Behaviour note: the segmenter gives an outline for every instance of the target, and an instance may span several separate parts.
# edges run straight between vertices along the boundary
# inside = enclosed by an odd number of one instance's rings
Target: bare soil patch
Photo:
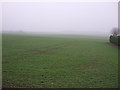
[[[118,46],[109,42],[107,42],[105,43],[113,47],[114,48],[119,49],[120,51],[120,46]]]
[[[32,54],[54,54],[54,52],[47,50],[34,50],[33,49]]]

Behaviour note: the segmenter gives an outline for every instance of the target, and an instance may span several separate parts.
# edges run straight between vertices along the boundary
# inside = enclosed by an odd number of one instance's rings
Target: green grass
[[[2,54],[2,71],[3,77],[2,86],[5,87],[29,88],[117,88],[118,86],[118,50],[115,48],[107,44],[108,40],[107,38],[94,38],[74,36],[48,36],[20,35],[13,35],[3,34],[2,49],[3,49]]]

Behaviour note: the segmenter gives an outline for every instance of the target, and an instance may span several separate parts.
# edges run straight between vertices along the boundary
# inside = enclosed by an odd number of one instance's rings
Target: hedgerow
[[[119,46],[120,46],[120,36],[112,36],[111,34],[110,38],[110,42]]]

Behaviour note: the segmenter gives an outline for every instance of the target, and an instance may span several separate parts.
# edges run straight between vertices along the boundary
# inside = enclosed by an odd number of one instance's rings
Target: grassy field
[[[106,43],[110,41],[108,41],[108,38],[98,38],[90,37],[68,36],[44,36],[22,35],[11,35],[3,34],[2,40],[2,71],[3,77],[2,86],[5,87],[29,88],[117,88],[118,86],[118,49],[113,47]]]

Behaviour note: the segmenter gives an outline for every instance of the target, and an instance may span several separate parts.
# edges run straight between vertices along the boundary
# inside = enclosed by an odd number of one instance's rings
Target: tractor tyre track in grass
[[[60,50],[61,50],[66,47],[68,47],[66,46],[70,44],[68,43],[72,43],[70,41],[68,42],[61,43],[59,44],[55,44],[51,46],[43,47],[44,48],[48,48],[44,50],[32,50],[31,53],[33,54],[37,54],[35,55],[40,54],[44,54],[48,55],[56,53],[54,52]]]

